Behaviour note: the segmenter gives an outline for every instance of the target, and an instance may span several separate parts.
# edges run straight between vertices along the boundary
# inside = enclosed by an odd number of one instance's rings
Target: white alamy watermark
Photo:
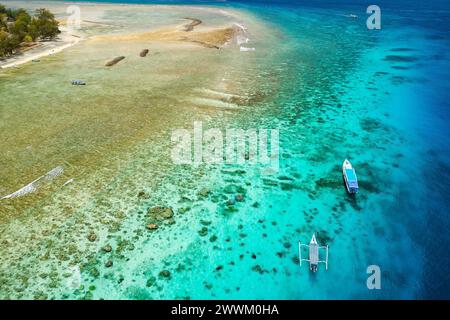
[[[279,166],[279,129],[237,129],[231,128],[223,130],[216,128],[210,128],[204,131],[202,122],[194,122],[193,130],[183,129],[177,129],[172,132],[171,140],[174,145],[172,149],[171,156],[172,161],[176,164],[188,164],[196,166],[203,164],[219,164],[223,163],[233,165],[240,165],[244,164],[259,165],[262,169],[262,174],[272,174],[278,172]]]
[[[367,18],[366,22],[366,25],[369,30],[377,30],[381,29],[381,10],[379,6],[375,5],[371,5],[367,7],[366,12],[368,14],[372,14]]]
[[[73,32],[75,30],[79,30],[81,27],[81,8],[77,5],[71,5],[67,7],[66,12],[69,15],[66,21],[66,25],[67,29],[69,32]]]
[[[369,290],[373,290],[375,289],[380,290],[381,288],[381,270],[379,266],[377,265],[369,265],[366,270],[367,274],[371,275],[367,278],[366,285]]]

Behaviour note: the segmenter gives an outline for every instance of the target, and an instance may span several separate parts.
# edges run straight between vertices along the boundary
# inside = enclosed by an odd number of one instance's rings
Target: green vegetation
[[[47,9],[37,9],[33,17],[25,9],[8,9],[4,6],[0,4],[0,57],[8,56],[17,52],[21,45],[39,40],[50,40],[55,38],[60,32],[58,28],[58,23],[55,19],[54,15]]]

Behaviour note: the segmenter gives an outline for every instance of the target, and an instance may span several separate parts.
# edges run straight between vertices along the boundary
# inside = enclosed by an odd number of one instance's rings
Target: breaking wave
[[[0,200],[15,198],[20,197],[25,195],[36,191],[42,183],[47,182],[52,180],[64,172],[64,170],[62,166],[58,166],[33,181],[27,185],[16,191],[15,192],[0,198]]]

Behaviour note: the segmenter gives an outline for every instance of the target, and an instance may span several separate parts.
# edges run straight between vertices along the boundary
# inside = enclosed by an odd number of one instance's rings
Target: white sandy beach
[[[81,36],[71,33],[66,27],[60,26],[59,28],[61,32],[59,36],[55,40],[51,41],[46,41],[38,42],[38,45],[33,48],[29,50],[12,56],[0,61],[0,69],[4,69],[18,66],[29,62],[35,60],[57,53],[76,44],[83,39]]]

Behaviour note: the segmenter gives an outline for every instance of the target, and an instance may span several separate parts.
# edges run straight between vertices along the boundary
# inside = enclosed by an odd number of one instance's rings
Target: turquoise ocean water
[[[126,258],[116,264],[116,275],[89,280],[96,286],[93,298],[149,299],[171,298],[212,299],[334,299],[450,298],[449,256],[450,152],[449,144],[450,70],[449,55],[450,5],[443,1],[427,4],[414,1],[382,2],[382,30],[368,30],[365,25],[367,3],[359,1],[239,2],[194,2],[189,4],[224,6],[247,11],[280,30],[280,37],[271,47],[272,62],[264,72],[276,75],[278,88],[272,92],[270,78],[262,73],[261,79],[274,96],[253,107],[258,111],[244,111],[233,119],[235,125],[250,128],[278,128],[280,132],[280,171],[274,176],[263,176],[253,166],[215,167],[197,179],[191,168],[185,169],[196,189],[207,188],[210,192],[194,201],[184,199],[173,187],[177,175],[167,176],[160,190],[166,190],[164,202],[175,208],[191,207],[174,225],[158,234],[159,240],[139,238],[133,243],[135,249],[124,253]],[[319,241],[330,246],[329,271],[322,267],[314,274],[298,264],[297,241],[308,242],[313,232],[317,232]],[[343,186],[340,167],[344,158],[349,158],[356,168],[360,183],[360,192],[355,199],[348,196]],[[368,265],[379,265],[382,275],[382,290],[368,290],[366,285]],[[230,207],[223,202],[237,193],[245,193],[245,200]],[[80,297],[79,292],[65,292],[65,298]],[[158,276],[160,270],[170,270],[170,277]],[[345,16],[349,13],[359,15],[357,20]],[[134,1],[130,3],[156,3],[144,1]]]

